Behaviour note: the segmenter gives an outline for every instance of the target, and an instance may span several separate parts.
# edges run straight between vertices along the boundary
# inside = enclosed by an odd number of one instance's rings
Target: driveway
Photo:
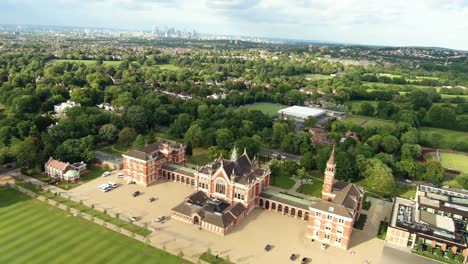
[[[268,263],[290,263],[289,257],[292,253],[311,258],[313,263],[351,263],[360,264],[365,259],[372,263],[381,263],[384,241],[375,238],[380,220],[388,214],[386,207],[376,203],[371,206],[365,230],[354,230],[350,249],[346,251],[331,247],[325,250],[320,250],[320,243],[311,241],[305,237],[306,222],[263,209],[255,209],[237,226],[227,235],[223,237],[205,230],[199,230],[197,226],[171,219],[163,223],[155,224],[157,230],[150,235],[151,242],[157,246],[172,252],[183,251],[184,255],[195,259],[209,248],[216,254],[230,259],[236,263],[253,263],[257,264]],[[81,199],[88,199],[106,208],[112,208],[117,211],[140,217],[142,222],[148,222],[160,215],[170,215],[170,209],[181,202],[194,191],[191,187],[173,182],[161,181],[148,187],[133,185],[127,185],[123,180],[116,177],[117,172],[112,172],[111,176],[98,178],[73,189],[68,193]],[[119,184],[118,188],[106,193],[100,192],[96,186],[109,181],[113,181]],[[263,250],[266,244],[271,244],[273,248],[269,253]],[[134,198],[130,194],[137,190],[142,191],[141,195]],[[156,201],[151,203],[147,200],[151,197],[156,197]]]

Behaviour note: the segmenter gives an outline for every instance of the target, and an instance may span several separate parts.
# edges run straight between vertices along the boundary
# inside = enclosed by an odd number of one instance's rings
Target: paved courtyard
[[[199,229],[195,226],[172,219],[164,223],[157,224],[158,228],[150,237],[151,241],[161,248],[177,252],[182,250],[184,255],[196,258],[209,248],[216,254],[227,257],[236,263],[289,263],[289,257],[292,253],[299,254],[300,258],[309,257],[313,263],[361,263],[365,260],[372,264],[381,262],[384,241],[375,238],[380,221],[389,215],[390,211],[387,204],[373,203],[368,215],[366,226],[364,230],[354,230],[350,249],[345,251],[331,247],[325,250],[320,250],[320,243],[311,241],[304,236],[306,229],[306,222],[263,209],[256,209],[228,234],[224,237]],[[107,208],[113,208],[130,215],[140,217],[142,222],[149,222],[159,215],[170,216],[170,209],[182,201],[186,197],[194,191],[191,187],[174,182],[160,181],[152,186],[146,187],[135,185],[127,185],[124,180],[116,178],[117,172],[112,172],[113,176],[97,178],[68,192],[85,200],[90,200]],[[109,181],[113,181],[119,184],[118,188],[107,193],[100,192],[96,186]],[[263,248],[266,244],[271,244],[274,248],[269,252],[264,252]],[[134,198],[130,194],[137,190],[142,191],[141,195]],[[156,197],[156,201],[151,203],[147,200],[151,197]]]

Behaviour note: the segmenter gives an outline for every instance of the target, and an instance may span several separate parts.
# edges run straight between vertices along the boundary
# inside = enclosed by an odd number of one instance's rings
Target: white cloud
[[[439,46],[468,49],[468,35],[466,31],[468,23],[468,0],[344,0],[338,1],[318,0],[156,0],[7,0],[0,4],[0,23],[49,23],[58,24],[149,29],[153,25],[173,25],[178,27],[196,29],[203,32],[214,33],[249,35],[352,42],[359,43],[398,45],[416,45]]]

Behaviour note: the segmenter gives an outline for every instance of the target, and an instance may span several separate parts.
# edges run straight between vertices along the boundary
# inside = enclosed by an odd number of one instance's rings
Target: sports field
[[[279,104],[267,103],[256,103],[252,104],[239,107],[241,108],[246,108],[250,110],[258,110],[271,117],[276,116],[279,110],[287,108],[287,106]]]
[[[439,153],[440,157],[440,160],[442,167],[457,170],[459,171],[468,173],[468,156],[461,155],[449,153]]]
[[[442,140],[439,147],[441,149],[452,149],[454,145],[458,144],[460,142],[468,142],[468,132],[457,131],[437,128],[424,127],[420,127],[422,128],[419,128],[420,133],[420,137],[424,137],[429,134],[437,134],[441,136]]]
[[[393,121],[389,120],[382,119],[370,117],[355,115],[349,115],[342,120],[346,121],[361,125],[364,127],[370,127],[383,126],[388,125],[394,123]]]
[[[0,187],[0,263],[60,263],[182,263],[190,263],[166,252],[157,249],[79,217],[75,217],[64,211],[37,200],[31,198],[15,190]]]

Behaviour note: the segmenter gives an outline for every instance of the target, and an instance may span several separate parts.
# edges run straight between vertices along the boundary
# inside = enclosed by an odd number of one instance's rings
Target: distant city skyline
[[[370,0],[348,0],[337,2],[322,0],[293,0],[289,1],[273,0],[204,0],[200,1],[176,0],[46,0],[42,1],[26,0],[9,0],[0,2],[0,24],[26,24],[68,26],[114,28],[151,31],[154,25],[163,28],[169,24],[179,29],[194,30],[209,34],[307,40],[368,45],[401,46],[415,46],[438,47],[468,50],[468,0],[417,0],[413,1],[393,0],[374,1]]]

